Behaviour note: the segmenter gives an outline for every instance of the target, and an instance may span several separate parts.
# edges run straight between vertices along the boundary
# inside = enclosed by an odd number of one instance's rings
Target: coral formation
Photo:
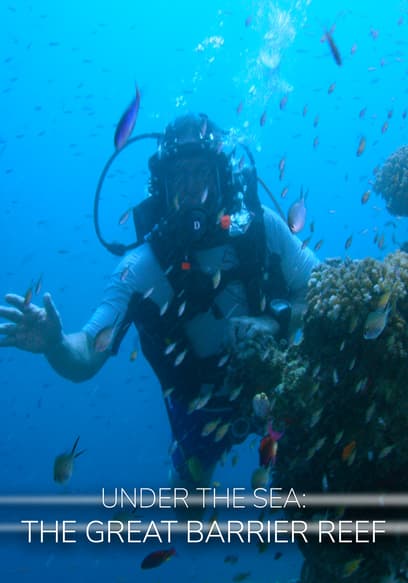
[[[385,200],[390,213],[397,215],[408,216],[408,146],[402,146],[388,157],[383,166],[376,172],[376,180],[373,188],[376,192],[380,193]]]
[[[382,262],[369,258],[359,261],[332,260],[318,266],[313,272],[309,283],[308,304],[304,319],[303,341],[297,346],[282,347],[265,334],[242,340],[232,360],[229,378],[231,384],[243,383],[247,401],[242,405],[250,411],[250,396],[263,391],[271,403],[270,421],[275,431],[283,431],[274,468],[275,483],[284,488],[316,493],[379,492],[404,492],[408,490],[408,441],[407,437],[408,399],[406,380],[408,376],[408,254],[399,251],[390,255]],[[340,581],[346,576],[350,582],[379,582],[406,567],[408,546],[405,538],[384,537],[378,543],[362,545],[308,544],[302,548],[306,560],[301,583]],[[389,510],[370,508],[328,508],[292,510],[292,518],[311,521],[324,517],[330,520],[385,519],[407,518],[406,512],[393,508]],[[388,310],[384,328],[375,340],[364,339],[364,326],[368,315],[376,310]],[[258,418],[260,435],[265,431],[265,421]],[[355,573],[345,573],[355,567]]]

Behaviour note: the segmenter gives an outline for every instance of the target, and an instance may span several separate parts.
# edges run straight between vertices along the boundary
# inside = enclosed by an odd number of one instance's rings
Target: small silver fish
[[[153,293],[154,289],[154,287],[152,287],[147,290],[146,291],[143,296],[143,299],[145,299],[149,298],[152,293]]]
[[[227,354],[223,356],[219,359],[219,360],[216,366],[220,368],[226,364],[230,357],[230,356],[231,355]]]
[[[374,413],[375,407],[376,407],[376,403],[374,401],[367,410],[366,413],[365,419],[366,423],[370,422]]]
[[[229,401],[233,401],[236,400],[242,391],[243,387],[243,385],[241,384],[230,393],[229,397]]]
[[[221,441],[224,437],[228,431],[231,425],[231,423],[230,422],[226,422],[218,427],[215,434],[214,441],[217,442]]]
[[[175,348],[177,344],[177,342],[172,342],[174,343],[169,344],[166,348],[164,352],[164,353],[166,356],[172,353]]]
[[[180,353],[176,358],[174,362],[174,366],[176,367],[180,365],[184,359],[186,355],[187,351],[187,349],[186,349]]]
[[[396,446],[392,445],[391,446],[387,446],[382,449],[378,455],[378,460],[380,460],[388,456],[394,448]]]
[[[355,392],[358,393],[363,391],[366,389],[368,381],[368,378],[366,377],[364,378],[359,380],[356,385],[355,388]]]
[[[165,271],[164,273],[166,276],[172,271],[174,266],[172,265],[170,265]]]
[[[129,208],[121,215],[118,221],[118,224],[121,226],[125,224],[128,220],[130,215],[131,209]]]
[[[187,415],[189,415],[195,411],[198,407],[198,404],[200,400],[200,397],[197,397],[190,401],[187,408]]]
[[[160,316],[163,316],[166,312],[169,306],[169,302],[167,300],[163,305],[160,310]]]
[[[323,410],[323,408],[321,408],[314,412],[311,418],[310,424],[310,428],[312,428],[317,424],[321,417]]]
[[[324,436],[318,440],[315,445],[315,451],[318,451],[325,443],[327,438],[328,437]]]
[[[203,204],[204,205],[207,199],[208,195],[208,185],[203,191],[202,195],[201,196],[201,204]]]
[[[174,387],[171,387],[167,389],[163,392],[163,396],[165,399],[169,397],[174,391]]]
[[[186,301],[183,301],[181,305],[179,306],[178,311],[178,317],[181,317],[183,314],[185,310],[186,306]]]
[[[198,410],[206,406],[207,404],[210,400],[212,396],[212,394],[210,391],[208,394],[200,395],[197,400],[196,406],[196,410]]]
[[[201,434],[202,437],[207,436],[211,434],[216,428],[222,420],[220,416],[214,420],[207,423],[206,424],[203,428]]]
[[[221,271],[218,269],[212,278],[213,289],[217,289],[220,283],[221,279]]]
[[[312,372],[312,378],[316,378],[317,377],[319,373],[321,368],[321,364],[319,362],[314,368]]]

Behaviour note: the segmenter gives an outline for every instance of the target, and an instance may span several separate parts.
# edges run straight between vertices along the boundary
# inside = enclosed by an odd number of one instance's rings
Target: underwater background
[[[303,187],[307,191],[307,225],[300,236],[303,241],[310,235],[310,222],[315,223],[310,248],[322,239],[318,257],[383,258],[407,239],[407,219],[389,215],[384,200],[373,192],[364,205],[361,196],[372,188],[373,169],[407,141],[408,73],[408,2],[393,0],[386,2],[263,1],[153,2],[19,1],[0,4],[0,95],[1,293],[24,293],[42,275],[42,291],[50,291],[61,314],[66,332],[78,331],[91,314],[118,259],[100,247],[93,230],[93,197],[101,170],[114,149],[113,136],[118,119],[134,95],[136,82],[141,90],[141,106],[134,133],[159,132],[176,116],[187,111],[205,112],[221,126],[246,139],[256,159],[258,172],[286,212]],[[117,357],[111,359],[95,378],[77,385],[56,376],[43,357],[4,348],[0,354],[0,494],[94,494],[105,488],[145,486],[155,488],[168,485],[170,432],[159,385],[140,353],[136,331],[130,330]],[[266,583],[295,581],[301,564],[300,554],[293,545],[272,545],[262,554],[256,545],[179,545],[176,557],[156,570],[140,571],[140,562],[153,545],[29,544],[21,537],[0,531],[0,581],[137,581],[248,581]],[[147,140],[127,149],[113,165],[102,193],[102,226],[108,238],[132,242],[131,222],[118,226],[119,215],[146,196],[148,157],[154,152],[155,142]],[[250,487],[250,477],[258,461],[252,438],[236,448],[213,476],[222,486]],[[52,473],[55,456],[71,448],[77,436],[86,453],[77,460],[72,478],[66,487],[54,483]],[[0,506],[1,523],[17,522],[29,517],[47,520],[54,516],[49,508],[9,507]],[[59,517],[69,519],[109,517],[99,507],[59,512]],[[343,63],[338,66],[323,35],[331,29]],[[260,187],[262,202],[271,206],[267,193]],[[279,164],[284,158],[285,174],[280,180]],[[364,151],[357,155],[362,136],[366,142]],[[233,553],[236,563],[223,561]],[[134,350],[139,351],[136,360],[129,359]],[[379,247],[377,233],[384,235]]]

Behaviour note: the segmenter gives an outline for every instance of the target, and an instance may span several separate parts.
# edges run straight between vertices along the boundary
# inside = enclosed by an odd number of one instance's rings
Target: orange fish
[[[366,147],[366,139],[363,135],[360,139],[360,141],[357,149],[356,154],[358,157],[362,155]]]
[[[356,442],[357,441],[353,440],[350,442],[343,448],[341,458],[343,462],[347,461],[350,457],[356,447]]]
[[[282,111],[285,108],[288,101],[288,95],[284,95],[280,101],[279,106]]]
[[[364,204],[366,204],[368,201],[370,197],[371,192],[372,191],[368,190],[362,195],[361,199],[361,203]]]
[[[285,166],[286,162],[285,157],[282,157],[279,163],[278,167],[281,174],[283,174],[285,169]]]
[[[379,35],[379,31],[375,29],[374,30],[371,26],[370,30],[370,34],[375,41],[377,39]]]
[[[318,251],[320,249],[323,244],[323,239],[321,239],[315,244],[314,249],[314,251]]]
[[[24,297],[24,306],[26,307],[30,304],[33,294],[33,286],[31,285],[27,290]]]
[[[259,465],[266,468],[275,464],[276,459],[277,447],[277,443],[282,436],[283,436],[283,432],[278,432],[273,430],[270,422],[268,426],[268,431],[267,435],[263,437],[259,446],[258,453],[259,451]]]
[[[144,558],[141,564],[141,569],[148,569],[155,568],[161,565],[177,553],[173,547],[172,548],[165,550],[156,551],[149,554]]]

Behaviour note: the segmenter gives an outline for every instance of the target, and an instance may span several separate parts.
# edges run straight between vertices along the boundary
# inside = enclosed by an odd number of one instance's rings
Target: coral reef
[[[385,163],[376,173],[376,180],[373,188],[376,192],[380,193],[385,200],[390,213],[397,215],[408,216],[408,146],[402,146],[388,157]]]
[[[293,488],[300,492],[328,493],[367,492],[404,492],[408,490],[408,441],[407,437],[408,395],[406,380],[408,376],[408,254],[399,251],[390,255],[382,262],[369,258],[359,261],[330,260],[314,269],[310,280],[302,343],[286,347],[264,334],[243,340],[236,350],[230,367],[229,382],[233,385],[244,383],[244,408],[250,411],[252,395],[263,391],[269,399],[271,406],[270,421],[275,431],[285,432],[280,440],[274,471],[276,484],[286,489]],[[312,542],[302,546],[305,562],[301,583],[342,581],[346,575],[350,582],[375,583],[388,579],[398,581],[397,572],[408,567],[408,542],[405,538],[387,536],[375,544],[323,545]],[[407,512],[396,508],[388,510],[372,508],[328,508],[292,510],[291,518],[312,521],[322,518],[330,520],[384,520],[407,519]],[[374,311],[389,310],[384,327],[374,340],[364,338],[364,326],[368,315]],[[265,433],[265,420],[252,414],[259,422],[258,434]]]

